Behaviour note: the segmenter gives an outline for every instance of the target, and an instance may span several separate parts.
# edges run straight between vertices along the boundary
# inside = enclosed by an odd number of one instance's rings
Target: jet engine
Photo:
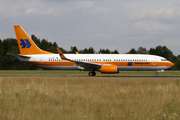
[[[102,66],[100,70],[101,73],[106,74],[119,73],[118,68],[117,70],[117,66],[113,65],[110,65],[106,66]]]

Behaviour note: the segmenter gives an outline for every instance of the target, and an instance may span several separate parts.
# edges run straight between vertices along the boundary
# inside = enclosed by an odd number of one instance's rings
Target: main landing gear
[[[89,72],[89,76],[95,76],[97,74],[94,72]]]

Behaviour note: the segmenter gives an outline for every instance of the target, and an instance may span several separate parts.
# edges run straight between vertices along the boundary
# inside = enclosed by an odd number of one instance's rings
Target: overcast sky
[[[52,42],[56,42],[58,46],[70,51],[70,46],[76,46],[79,50],[82,49],[92,47],[97,51],[101,48],[107,48],[113,51],[116,49],[121,53],[125,53],[133,48],[137,49],[141,46],[147,48],[148,50],[159,45],[166,46],[176,55],[180,54],[180,0],[0,0],[0,39],[15,38],[15,35],[13,25],[21,25],[26,32],[30,35],[33,34],[41,39],[45,38]]]

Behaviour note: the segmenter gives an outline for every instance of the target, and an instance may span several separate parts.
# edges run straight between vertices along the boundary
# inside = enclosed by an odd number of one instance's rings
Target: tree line
[[[32,66],[26,63],[20,61],[18,58],[7,54],[8,53],[20,54],[17,42],[17,40],[13,38],[9,38],[2,40],[0,38],[0,70],[29,70],[40,69],[35,66]],[[133,47],[129,52],[125,53],[128,54],[147,54],[156,55],[164,57],[168,60],[174,63],[174,65],[171,69],[175,70],[179,70],[180,68],[180,55],[176,56],[175,56],[171,50],[170,50],[165,46],[158,46],[154,48],[150,48],[148,51],[146,48],[140,46],[136,51]],[[95,51],[92,47],[88,48],[84,48],[83,50],[77,50],[79,49],[75,46],[71,46],[69,51],[66,50],[60,47],[60,49],[63,53],[70,54],[70,53],[75,55],[76,51],[80,54],[119,54],[119,52],[117,50],[111,51],[108,49],[100,49],[99,51]],[[38,47],[42,49],[50,52],[57,53],[57,51],[56,49],[58,46],[56,42],[48,42],[48,40],[44,39],[38,39],[35,35],[31,35],[31,38],[35,43]]]

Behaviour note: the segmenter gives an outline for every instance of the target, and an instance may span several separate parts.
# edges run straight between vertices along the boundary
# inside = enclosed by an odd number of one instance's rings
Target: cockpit
[[[169,61],[166,59],[161,59],[161,61]]]

